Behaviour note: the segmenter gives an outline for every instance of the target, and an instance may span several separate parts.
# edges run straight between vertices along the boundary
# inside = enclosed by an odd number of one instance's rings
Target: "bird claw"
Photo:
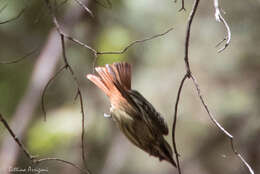
[[[106,113],[104,113],[104,117],[107,118],[111,118],[111,115]]]

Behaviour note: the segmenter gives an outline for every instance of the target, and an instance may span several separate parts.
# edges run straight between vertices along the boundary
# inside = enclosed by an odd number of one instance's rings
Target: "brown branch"
[[[82,159],[84,163],[85,166],[86,164],[86,159],[85,146],[84,142],[85,143],[84,139],[85,133],[85,116],[83,104],[83,99],[81,91],[79,89],[78,87],[77,96],[79,96],[80,104],[81,111],[82,115],[82,124],[81,139],[81,145],[82,155]]]
[[[182,90],[182,88],[186,79],[188,78],[188,74],[185,74],[185,75],[182,80],[179,87],[176,100],[175,104],[174,115],[174,119],[172,129],[172,141],[174,150],[177,163],[177,166],[179,174],[181,174],[181,170],[180,166],[179,157],[180,156],[177,150],[176,138],[175,134],[176,136],[176,128],[177,118],[178,106]]]
[[[198,96],[199,97],[202,104],[211,120],[224,134],[228,139],[229,137],[231,148],[233,152],[242,162],[248,169],[251,174],[254,174],[254,172],[250,165],[248,164],[242,156],[236,149],[234,146],[234,139],[233,135],[231,135],[228,131],[224,129],[221,125],[215,118],[210,111],[207,105],[204,100],[200,90],[199,85],[196,79],[192,74],[191,76],[192,80],[194,85],[195,85]]]
[[[170,28],[165,31],[165,32],[158,34],[152,36],[141,40],[136,40],[132,42],[123,49],[120,51],[109,51],[97,52],[97,54],[122,54],[126,52],[129,48],[136,44],[141,43],[157,38],[167,34],[168,33],[174,29],[172,28]]]
[[[35,23],[37,23],[48,14],[45,13],[41,14],[40,12],[39,15],[38,14],[36,18],[35,18],[33,23],[37,24]],[[59,4],[54,7],[55,11],[57,11],[62,7],[69,1],[67,0],[63,0],[63,1],[59,3]],[[41,7],[40,11],[42,11],[42,8],[45,6]]]
[[[186,11],[185,4],[185,0],[182,0],[182,5],[180,9],[179,8],[179,12],[182,11]]]
[[[85,11],[91,15],[91,17],[95,17],[94,16],[91,10],[83,3],[79,0],[74,0],[78,5],[82,7]]]
[[[61,48],[57,42],[59,36],[53,28],[50,32],[48,38],[45,45],[42,50],[35,64],[30,81],[27,89],[24,95],[19,103],[10,123],[11,127],[15,127],[16,134],[18,137],[22,137],[24,133],[28,126],[29,121],[32,119],[34,111],[37,105],[40,98],[45,85],[52,76],[57,63],[59,59],[59,56],[61,52]],[[8,170],[8,166],[13,166],[18,157],[18,153],[20,148],[14,143],[12,143],[12,140],[9,135],[4,136],[2,145],[0,149],[0,168],[7,171],[6,173],[11,173]],[[66,11],[67,16],[64,19],[64,23],[66,23],[65,27],[68,27],[69,31],[70,32],[82,13],[82,11],[76,10],[73,8]],[[73,20],[71,20],[71,14],[73,14]],[[91,2],[87,0],[83,1]],[[8,156],[8,158],[5,157]]]
[[[44,102],[44,98],[46,94],[47,89],[53,80],[65,69],[66,69],[66,66],[64,66],[60,68],[54,75],[54,76],[49,79],[47,83],[44,87],[41,97],[41,105],[44,117],[44,121],[46,121],[46,116],[47,116]]]
[[[191,78],[194,85],[195,85],[198,96],[199,97],[202,104],[211,120],[221,131],[222,132],[229,138],[231,145],[232,150],[235,155],[239,158],[248,169],[251,174],[255,174],[253,170],[250,166],[245,160],[239,152],[235,149],[234,144],[234,139],[232,135],[221,126],[221,125],[215,118],[211,113],[207,105],[204,100],[200,89],[196,79],[192,74],[189,63],[189,49],[190,35],[191,25],[199,3],[199,0],[195,0],[194,3],[192,10],[189,17],[188,22],[186,33],[185,46],[185,54],[184,59],[186,66],[186,74],[181,82],[178,93],[175,107],[175,111],[173,127],[172,134],[173,132],[173,143],[177,161],[178,159],[178,153],[176,148],[175,137],[175,131],[178,105],[181,91],[182,89],[183,84],[186,78]],[[228,35],[226,39],[226,43],[224,47],[218,51],[223,51],[228,45],[230,42],[231,37],[231,33],[228,25],[223,17],[221,16],[218,5],[218,0],[214,0],[214,4],[216,12],[215,13],[216,20],[221,22],[225,25]],[[178,164],[178,169],[179,169],[179,165]],[[180,170],[179,170],[179,174],[180,174]]]
[[[181,174],[181,170],[179,160],[179,154],[177,150],[176,140],[175,139],[177,119],[177,114],[179,101],[182,89],[184,83],[187,78],[190,78],[191,74],[191,73],[188,56],[190,36],[191,25],[197,9],[199,2],[199,0],[195,0],[191,11],[189,17],[186,31],[185,48],[185,54],[184,59],[186,66],[186,73],[181,82],[177,95],[177,97],[175,105],[175,109],[173,125],[172,132],[172,137],[173,145],[177,163],[178,173]]]
[[[12,18],[2,22],[0,22],[0,24],[5,24],[16,20],[21,17],[25,10],[25,8],[21,10],[18,14],[18,15]]]
[[[12,130],[5,119],[4,118],[0,112],[0,121],[2,122],[4,126],[8,131],[15,141],[25,154],[30,160],[33,160],[34,158],[32,155],[31,156],[28,150],[27,150],[23,144],[18,138]]]
[[[226,30],[227,36],[225,37],[224,38],[220,43],[223,43],[221,42],[226,41],[224,46],[218,50],[219,53],[226,49],[229,45],[231,40],[231,33],[230,28],[228,24],[222,15],[219,8],[219,2],[218,0],[214,0],[215,16],[216,21],[221,22],[224,26]],[[219,43],[218,45],[220,45]]]
[[[185,0],[182,0],[181,5],[181,9],[180,7],[179,12],[182,11],[186,11],[185,4]],[[177,3],[177,0],[174,0],[174,3]]]
[[[74,72],[74,71],[69,63],[67,58],[65,45],[64,34],[61,29],[56,17],[54,14],[53,8],[52,7],[49,1],[50,0],[45,0],[45,2],[48,8],[50,13],[51,13],[53,21],[53,25],[54,24],[56,29],[60,36],[60,39],[62,47],[62,55],[65,65],[64,67],[68,70],[73,78],[74,81],[77,87],[77,94],[79,97],[81,109],[82,119],[82,130],[81,137],[82,159],[85,166],[87,169],[87,165],[86,161],[84,147],[85,149],[84,138],[84,127],[85,115],[83,105],[83,100],[82,93],[79,86],[80,86],[76,76]],[[88,168],[87,170],[89,171]]]
[[[188,77],[189,78],[190,78],[191,70],[190,71],[189,58],[189,47],[190,37],[191,25],[197,9],[199,2],[199,0],[195,0],[194,3],[193,7],[190,13],[189,17],[186,31],[185,46],[185,53],[184,60],[186,65],[186,69]]]
[[[89,174],[91,173],[87,170],[83,169],[77,165],[73,163],[62,159],[56,158],[39,158],[37,159],[34,155],[33,157],[25,147],[22,142],[18,139],[16,135],[10,127],[7,122],[4,118],[0,112],[0,120],[3,124],[4,126],[8,131],[16,143],[25,154],[30,160],[33,164],[37,164],[48,161],[52,161],[50,160],[61,162],[70,165],[87,174]]]
[[[76,168],[84,173],[89,174],[91,174],[91,172],[85,169],[84,169],[77,165],[71,162],[58,158],[43,158],[41,159],[35,160],[35,162],[33,163],[38,164],[44,162],[51,161],[55,161],[67,164],[73,166],[75,168]]]
[[[21,57],[15,60],[7,61],[1,61],[0,64],[12,64],[17,63],[29,57],[38,51],[39,51],[39,48],[37,48],[33,50]]]
[[[63,36],[69,40],[73,42],[78,44],[79,45],[84,47],[90,50],[94,55],[94,57],[97,53],[97,51],[95,49],[88,45],[70,36],[66,34],[62,31],[60,31]]]
[[[60,34],[62,35],[69,40],[75,43],[88,49],[94,54],[93,67],[93,72],[96,65],[96,60],[97,62],[98,55],[109,54],[123,54],[130,49],[130,47],[134,46],[136,44],[148,41],[162,36],[167,34],[168,33],[173,30],[173,28],[169,28],[169,29],[162,33],[158,34],[152,36],[141,40],[137,40],[133,41],[129,44],[123,49],[120,51],[96,51],[95,49],[88,45],[66,34],[62,31],[59,29]],[[58,22],[55,19],[56,23]]]

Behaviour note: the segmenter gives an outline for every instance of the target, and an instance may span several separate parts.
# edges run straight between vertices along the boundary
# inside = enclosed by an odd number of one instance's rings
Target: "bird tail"
[[[95,70],[97,71],[98,75],[88,74],[86,77],[91,81],[105,93],[110,99],[112,106],[113,104],[115,105],[125,100],[125,98],[122,93],[123,93],[122,90],[131,90],[131,65],[125,62],[122,62],[118,63],[113,63],[112,65],[108,65],[108,64],[104,67],[96,67]]]
[[[178,167],[177,166],[173,158],[172,154],[172,150],[170,146],[167,142],[167,141],[163,139],[163,140],[160,146],[160,150],[159,152],[162,158],[167,161],[171,163],[174,167]]]

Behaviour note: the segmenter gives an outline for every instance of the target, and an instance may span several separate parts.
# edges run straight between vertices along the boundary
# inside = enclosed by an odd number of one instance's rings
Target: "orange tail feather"
[[[97,71],[98,75],[88,74],[86,77],[91,81],[105,93],[110,99],[112,104],[117,104],[120,100],[121,102],[125,100],[121,93],[123,88],[123,90],[130,90],[131,88],[131,65],[127,63],[123,62],[124,63],[114,63],[111,65],[106,65],[106,67],[96,67],[95,70]]]

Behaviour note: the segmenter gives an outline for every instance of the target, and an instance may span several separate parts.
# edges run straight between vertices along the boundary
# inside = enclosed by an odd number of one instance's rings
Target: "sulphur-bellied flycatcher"
[[[151,104],[138,92],[131,89],[131,65],[127,63],[124,62],[120,63],[114,63],[111,65],[107,65],[104,67],[96,67],[95,69],[99,75],[88,74],[87,78],[91,81],[97,86],[109,97],[111,105],[110,114],[113,119],[121,130],[130,141],[138,147],[145,151],[151,155],[159,158],[159,160],[165,160],[169,162],[176,167],[176,164],[173,159],[172,154],[172,149],[163,136],[168,134],[168,128],[166,123],[164,120]]]

